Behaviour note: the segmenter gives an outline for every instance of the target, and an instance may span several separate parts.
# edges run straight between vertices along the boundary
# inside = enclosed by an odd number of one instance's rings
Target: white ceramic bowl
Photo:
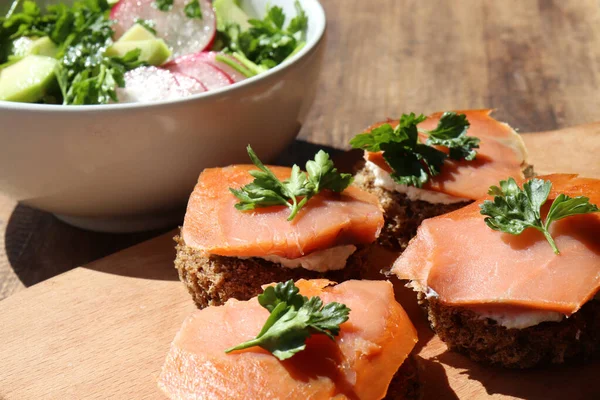
[[[315,95],[324,46],[325,14],[318,0],[300,0],[309,22],[306,46],[292,58],[265,73],[225,88],[174,101],[140,104],[133,103],[96,106],[65,106],[16,103],[0,101],[0,191],[24,204],[53,213],[70,224],[91,230],[121,232],[152,229],[176,223],[201,170],[205,168],[249,161],[245,149],[248,143],[266,161],[271,160],[293,141]],[[296,14],[292,0],[244,0],[244,4],[261,16],[267,4],[283,6],[287,16]],[[5,7],[8,2],[0,0]]]

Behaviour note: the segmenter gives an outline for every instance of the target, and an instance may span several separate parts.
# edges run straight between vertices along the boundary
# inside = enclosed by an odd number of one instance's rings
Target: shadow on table
[[[352,153],[352,159],[356,158],[354,153],[338,149],[328,146],[316,144],[302,140],[297,139],[285,150],[284,150],[274,162],[277,165],[284,165],[291,166],[295,164],[299,165],[303,170],[307,161],[314,158],[315,154],[320,150],[326,151],[334,160],[338,169],[345,169],[348,159]]]
[[[7,224],[4,241],[7,258],[14,272],[23,284],[27,287],[72,269],[154,237],[172,228],[155,231],[130,234],[111,234],[86,231],[66,224],[55,218],[52,214],[34,209],[20,204],[14,210]]]
[[[424,358],[419,354],[429,343],[435,336],[433,331],[430,327],[425,312],[417,302],[417,294],[411,289],[404,286],[405,282],[398,280],[395,276],[388,277],[394,286],[395,296],[396,300],[401,304],[417,331],[418,335],[418,341],[412,351],[412,354],[419,368],[419,379],[424,400],[434,399],[437,400],[456,400],[458,397],[450,385],[447,373],[442,364],[433,360]]]
[[[439,364],[444,364],[461,371],[460,374],[466,376],[468,380],[478,381],[486,391],[488,396],[499,395],[517,399],[538,400],[561,399],[577,400],[600,398],[600,386],[593,384],[597,378],[600,360],[590,362],[578,361],[560,365],[521,370],[489,366],[476,363],[463,355],[452,351],[447,351],[429,361]]]
[[[419,356],[415,356],[415,359],[419,368],[419,376],[422,387],[422,395],[423,400],[459,400],[458,396],[450,385],[446,371],[443,366],[443,365],[436,361],[425,359]]]
[[[5,250],[11,267],[22,283],[27,287],[82,265],[109,273],[152,279],[178,279],[171,262],[166,263],[163,270],[159,268],[141,268],[137,261],[136,268],[128,268],[117,261],[113,264],[103,261],[90,265],[86,264],[162,234],[177,227],[173,226],[160,230],[128,234],[116,234],[92,232],[73,227],[58,220],[52,214],[19,204],[10,216],[5,233]],[[296,139],[280,156],[276,161],[277,164],[286,165],[298,164],[304,168],[305,162],[313,157],[319,149],[323,149],[335,157],[346,153],[330,147],[322,146]],[[158,247],[141,247],[148,257],[161,252],[172,260],[174,256],[171,252],[174,246],[173,240],[169,239],[162,239]],[[128,259],[127,255],[134,258],[138,247],[119,259]]]

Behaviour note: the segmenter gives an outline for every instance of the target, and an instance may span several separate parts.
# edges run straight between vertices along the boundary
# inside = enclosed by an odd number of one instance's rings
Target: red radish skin
[[[212,35],[208,42],[203,49],[199,50],[202,51],[210,51],[216,39],[217,30],[216,27],[216,15],[215,17],[214,30]]]
[[[189,90],[195,92],[191,94],[200,93],[208,90],[206,86],[202,82],[195,78],[185,75],[181,73],[173,72],[173,77],[174,75],[175,80],[180,87],[185,90]],[[203,90],[200,90],[195,86],[197,85]]]
[[[210,63],[205,61],[205,56],[201,52],[180,57],[162,66],[169,71],[183,74],[194,78],[203,83],[208,90],[216,89],[227,86],[236,82],[231,77],[220,68]]]
[[[210,0],[199,0],[203,16],[202,19],[190,18],[185,15],[184,9],[185,5],[189,0],[174,0],[172,9],[166,12],[160,11],[153,6],[154,0],[120,0],[113,8],[110,16],[112,20],[116,21],[113,27],[115,34],[115,38],[119,38],[122,34],[134,24],[136,19],[150,20],[154,22],[157,36],[165,40],[173,52],[173,58],[209,49],[214,41],[216,34],[216,19]]]
[[[233,57],[226,54],[212,51],[197,53],[196,57],[218,68],[226,74],[235,82],[239,82],[247,78],[244,75],[227,64],[220,61],[216,60],[216,55],[221,55],[230,59],[239,65],[239,62]]]
[[[236,83],[235,82],[235,80],[221,68],[209,62],[204,61],[206,62],[205,63],[209,65],[215,69],[217,71],[224,75],[230,84]]]

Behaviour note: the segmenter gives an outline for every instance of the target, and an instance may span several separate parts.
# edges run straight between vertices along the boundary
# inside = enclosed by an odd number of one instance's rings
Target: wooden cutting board
[[[160,237],[43,282],[0,302],[0,399],[163,399],[155,383],[170,343],[185,317],[195,308],[184,286],[179,282],[173,266],[174,252],[172,238],[174,231]],[[513,371],[477,365],[464,357],[447,351],[446,347],[428,328],[425,318],[416,304],[414,293],[398,285],[398,297],[418,328],[420,341],[415,351],[417,360],[422,368],[426,399],[478,399],[482,398],[557,399],[600,398],[600,386],[594,382],[600,374],[600,362],[525,371]],[[523,135],[531,154],[530,159],[538,172],[576,172],[600,178],[600,123],[556,131]]]

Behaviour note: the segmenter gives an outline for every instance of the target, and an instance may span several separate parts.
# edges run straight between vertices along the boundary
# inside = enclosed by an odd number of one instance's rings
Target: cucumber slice
[[[124,33],[117,41],[117,43],[121,42],[134,41],[149,40],[156,39],[155,35],[140,24],[135,24]]]
[[[40,100],[53,88],[56,83],[55,71],[58,61],[51,57],[35,55],[29,55],[0,71],[0,100],[19,102],[36,102]]]
[[[13,42],[13,48],[12,52],[15,57],[24,57],[28,55],[39,55],[43,56],[54,57],[58,50],[57,46],[52,41],[49,37],[46,36],[38,38],[21,37]]]
[[[248,22],[250,18],[239,6],[235,0],[213,0],[213,6],[217,19],[217,28],[222,31],[228,23],[237,23],[243,31],[247,29],[251,26]]]
[[[140,49],[141,53],[139,59],[147,62],[151,65],[157,66],[162,64],[170,57],[171,53],[165,42],[161,39],[155,39],[148,40],[130,41],[118,41],[106,50],[106,56],[119,56],[121,57],[127,54],[130,50]]]

